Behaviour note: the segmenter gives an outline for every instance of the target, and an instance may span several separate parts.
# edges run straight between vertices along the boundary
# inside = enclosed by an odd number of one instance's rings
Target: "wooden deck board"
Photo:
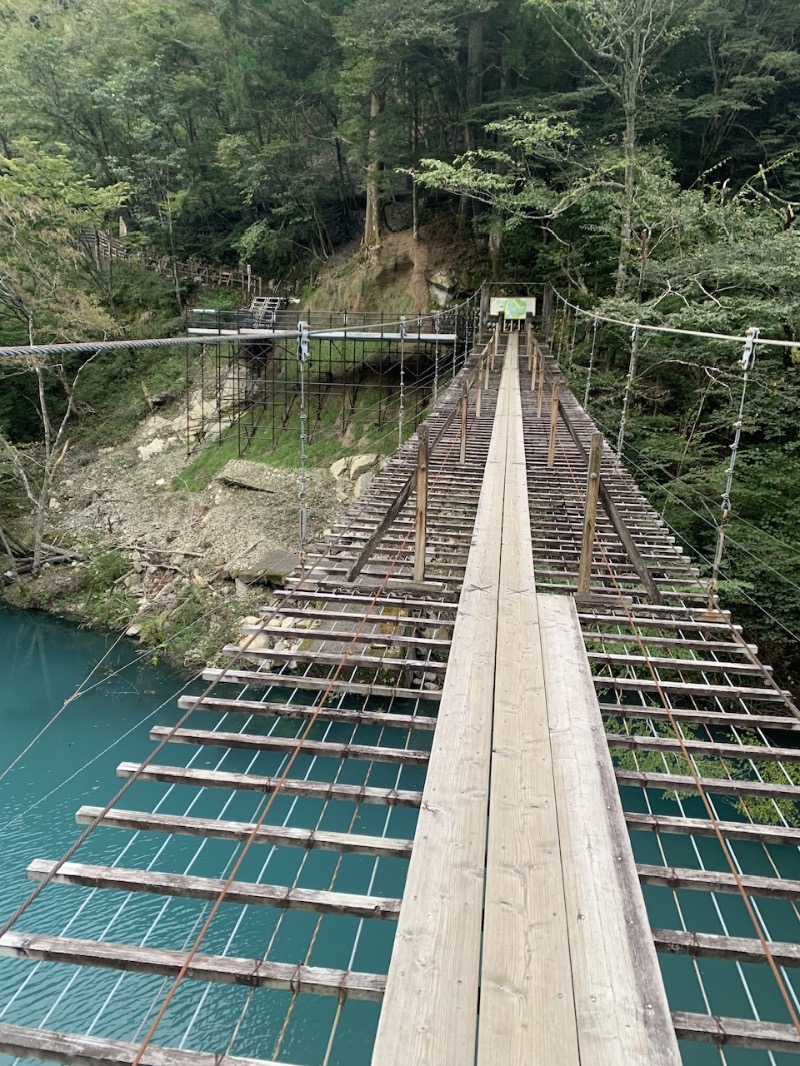
[[[539,611],[562,853],[581,1062],[601,1066],[675,1066],[680,1058],[617,789],[574,602],[565,598],[539,595]]]
[[[191,980],[241,985],[258,988],[275,988],[319,995],[346,996],[380,1002],[386,981],[382,975],[309,966],[301,964],[266,961],[260,959],[196,953],[192,959],[186,976]],[[41,935],[37,933],[10,931],[0,938],[0,957],[15,957],[34,962],[41,961],[158,975],[174,979],[181,970],[188,955],[186,951],[56,936]]]
[[[129,1066],[139,1049],[139,1044],[89,1036],[3,1024],[0,1027],[0,1053],[17,1056],[24,1055],[44,1061],[66,1062],[76,1066]],[[150,1045],[141,1059],[141,1066],[219,1066],[220,1055],[213,1053]],[[225,1066],[279,1066],[271,1060],[225,1055]]]
[[[478,1066],[495,1066],[499,1060],[513,1064],[579,1064],[566,909],[532,555],[519,388],[512,391],[505,476],[492,751],[483,954],[481,978]],[[509,373],[516,374],[516,344],[510,344],[506,357]]]
[[[483,483],[455,629],[449,664],[441,696],[436,729],[372,1060],[374,1066],[438,1066],[474,1063],[477,1020],[493,690],[497,631],[496,622],[500,559],[499,529],[503,502],[503,477],[486,476]],[[508,388],[501,388],[486,471],[495,471],[504,460],[508,417]]]
[[[224,901],[229,904],[258,905],[331,914],[345,914],[357,917],[396,920],[399,909],[399,899],[249,882],[234,881],[229,884],[221,878],[211,878],[149,870],[131,869],[65,862],[60,865],[50,860],[35,859],[28,865],[26,876],[32,880],[52,879],[52,883],[114,890],[124,892],[142,892],[215,902],[224,893]]]

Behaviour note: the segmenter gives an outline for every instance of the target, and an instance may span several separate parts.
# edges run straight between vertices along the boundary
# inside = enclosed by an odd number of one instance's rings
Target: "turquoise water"
[[[729,1017],[753,1018],[790,1024],[790,1017],[768,965],[660,954],[659,960],[672,1010]],[[754,939],[757,934],[741,897],[736,893],[712,893],[645,885],[643,891],[652,927],[676,930],[684,928],[704,933]],[[631,838],[637,863],[727,872],[730,868],[716,838],[634,832]],[[729,845],[740,869],[750,875],[800,879],[800,854],[796,848],[733,840]],[[722,1062],[732,1066],[787,1066],[798,1061],[796,1055],[772,1054],[762,1050],[725,1047],[724,1056],[713,1046],[683,1041],[681,1051],[685,1066],[703,1066]],[[642,789],[623,788],[623,802],[627,810],[704,819],[706,815],[700,798],[686,796],[680,800],[655,790],[648,790],[649,809]],[[800,941],[800,924],[797,901],[755,897],[751,899],[764,928],[773,940]],[[782,970],[782,975],[797,1010],[800,982],[797,969]],[[715,796],[718,817],[736,821],[744,820],[736,808]]]
[[[148,728],[177,720],[176,695],[186,687],[185,678],[143,659],[71,704],[19,765],[0,782],[0,914],[4,920],[32,889],[24,871],[32,858],[56,859],[78,834],[74,813],[83,804],[104,805],[120,785],[114,774],[119,762],[139,760],[152,749]],[[258,990],[250,999],[245,988],[185,980],[153,1042],[223,1052],[239,1017],[243,1020],[231,1052],[301,1064],[322,1063],[330,1041],[330,1064],[368,1064],[378,1012],[377,1004],[349,999],[340,1010],[335,996],[293,996],[286,990]],[[161,977],[0,959],[0,1021],[136,1041],[144,1035],[167,987]],[[43,616],[1,611],[0,638],[6,683],[0,696],[1,773],[108,649],[109,640]],[[391,922],[224,904],[200,950],[249,958],[266,955],[273,961],[386,973],[394,930]],[[210,906],[202,901],[50,885],[19,921],[15,930],[173,948],[190,946]],[[263,845],[252,847],[236,879],[391,896],[402,890],[406,861]],[[103,828],[95,830],[74,861],[220,877],[231,867],[235,843]],[[416,813],[405,809],[279,796],[268,819],[275,824],[403,837],[413,835]],[[256,793],[137,782],[118,805],[127,809],[251,821],[264,799]],[[421,770],[380,763],[301,758],[295,765],[292,776],[356,783],[382,787],[420,788]],[[159,755],[159,763],[272,775],[281,769],[280,755],[174,745]],[[409,741],[405,732],[319,723],[313,738],[401,746]],[[263,733],[271,720],[195,714],[191,726]],[[140,650],[128,644],[103,667],[106,674],[132,662]],[[294,736],[298,723],[276,719],[270,732]]]
[[[96,672],[93,689],[72,704],[0,784],[0,923],[32,889],[24,871],[32,858],[56,859],[76,837],[75,811],[83,804],[104,805],[119,787],[117,764],[141,759],[153,749],[147,730],[177,720],[176,695],[203,687],[151,661],[127,642]],[[259,989],[250,999],[246,988],[185,980],[156,1036],[157,1044],[225,1051],[237,1020],[242,1019],[232,1052],[307,1066],[320,1066],[330,1045],[330,1066],[368,1066],[378,1005],[349,999],[340,1010],[335,998]],[[0,1021],[134,1041],[144,1035],[168,987],[160,977],[0,959]],[[41,615],[0,611],[0,650],[4,679],[0,697],[0,774],[109,650],[111,640]],[[392,923],[225,904],[200,950],[246,957],[385,973],[394,936]],[[15,929],[82,938],[175,948],[192,943],[209,905],[199,901],[53,885],[28,910]],[[673,1009],[789,1021],[768,967],[669,956],[660,958]],[[401,860],[262,846],[251,848],[238,879],[396,897],[401,892],[406,864]],[[220,877],[229,869],[236,849],[233,843],[102,828],[94,831],[75,861]],[[271,823],[399,837],[413,836],[416,813],[403,808],[278,797],[269,815]],[[653,926],[692,929],[752,938],[753,930],[739,897],[646,887],[645,894]],[[137,782],[118,805],[128,809],[252,821],[264,799],[255,793]],[[422,770],[390,764],[306,758],[296,763],[292,776],[411,789],[422,787]],[[638,862],[725,870],[725,862],[714,839],[663,836],[639,832],[632,837]],[[160,755],[157,762],[206,769],[273,774],[281,769],[279,754],[173,744]],[[800,877],[798,850],[737,842],[735,855],[748,872]],[[686,1044],[681,1047],[687,1066],[725,1062],[733,1066],[784,1066],[795,1058],[752,1051]],[[319,723],[313,738],[423,748],[430,735]],[[299,727],[295,721],[203,714],[193,716],[192,727],[294,736]],[[799,940],[796,902],[758,899],[759,909],[773,939]],[[654,813],[680,813],[678,801],[648,792]],[[628,808],[646,811],[642,790],[625,789]],[[688,798],[681,803],[687,816],[703,817],[699,802]]]

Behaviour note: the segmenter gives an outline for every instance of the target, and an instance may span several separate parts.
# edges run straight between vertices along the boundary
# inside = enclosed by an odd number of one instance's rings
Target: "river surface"
[[[32,891],[24,873],[31,860],[58,858],[80,832],[74,816],[81,805],[103,806],[119,787],[117,764],[140,760],[152,750],[148,729],[177,720],[177,695],[201,687],[126,642],[110,651],[113,640],[43,615],[0,610],[0,776],[93,670],[84,695],[68,705],[20,762],[0,779],[0,925]],[[185,981],[157,1033],[156,1044],[224,1051],[239,1020],[233,1053],[307,1066],[352,1066],[368,1066],[379,1008],[374,1004],[349,1000],[340,1009],[334,997],[301,996],[293,1006],[290,992],[262,991],[249,998],[245,988]],[[160,977],[0,959],[0,1021],[136,1041],[142,1038],[168,988]],[[271,959],[386,973],[391,946],[391,923],[225,904],[201,950],[250,958],[268,954]],[[51,885],[20,919],[15,929],[81,938],[171,947],[191,944],[209,906],[199,901]],[[238,879],[288,884],[395,896],[402,886],[406,865],[399,860],[263,847],[243,867]],[[667,958],[662,963],[673,1009],[728,1014],[757,1012],[783,1021],[769,968]],[[231,843],[102,828],[94,831],[75,861],[222,876],[235,852]],[[357,812],[347,803],[314,807],[318,801],[283,798],[269,820],[291,825],[396,836],[413,836],[414,812],[376,806]],[[127,808],[251,821],[261,799],[254,793],[136,783],[120,805]],[[706,894],[647,889],[646,896],[652,925],[680,929],[677,898],[688,927],[752,937],[735,896],[717,897],[716,912]],[[203,768],[275,773],[276,756],[201,750],[178,744],[158,761]],[[724,1062],[734,1066],[783,1066],[796,1058],[752,1051],[683,1044],[684,1063],[695,1066]],[[653,834],[634,834],[638,862],[696,865],[691,838],[666,837],[671,851],[664,857]],[[797,939],[797,910],[793,902],[762,902],[773,938]],[[370,785],[419,788],[413,767],[397,782],[389,777],[397,768],[377,763]],[[800,877],[797,849],[780,849],[783,876]],[[243,728],[221,718],[200,726],[230,730]],[[640,810],[642,793],[630,789],[625,802]],[[713,842],[702,841],[710,866],[717,864]],[[653,809],[676,814],[675,802],[662,800]],[[315,760],[313,778],[325,779],[323,760]],[[397,743],[388,729],[377,743]],[[346,739],[320,724],[328,739]],[[687,815],[703,813],[684,800]]]
[[[0,925],[32,891],[24,871],[33,858],[58,858],[81,831],[74,818],[81,804],[103,806],[118,789],[117,764],[141,760],[154,746],[147,733],[154,724],[173,725],[179,714],[176,695],[203,688],[145,655],[127,640],[102,664],[89,684],[97,686],[68,706],[0,784]],[[349,999],[340,1011],[335,996],[301,996],[293,1006],[290,992],[265,990],[249,998],[245,988],[186,980],[182,985],[153,1043],[224,1051],[238,1019],[243,1019],[231,1053],[311,1066],[323,1063],[332,1031],[329,1066],[368,1066],[379,1006]],[[0,1021],[127,1040],[141,1040],[168,988],[160,977],[0,959]],[[4,678],[0,695],[0,775],[107,653],[114,640],[40,614],[0,610],[0,653]],[[308,957],[310,965],[386,973],[391,947],[392,923],[331,915],[320,922],[314,913],[226,905],[203,942],[202,951],[250,958],[264,956],[294,964]],[[209,907],[200,901],[51,885],[20,919],[15,930],[174,948],[192,943]],[[401,860],[347,854],[338,865],[336,853],[256,847],[236,878],[319,888],[394,896],[402,885],[406,863]],[[233,843],[102,828],[94,831],[74,861],[220,876],[231,867]],[[415,812],[373,805],[356,815],[351,804],[284,798],[274,805],[270,822],[338,831],[352,831],[402,836],[413,835]],[[263,798],[254,793],[136,783],[119,805],[128,809],[252,821]],[[157,761],[206,769],[274,773],[280,766],[272,753],[233,752],[173,745]],[[369,783],[390,788],[397,768],[378,763]],[[232,719],[201,720],[196,726],[239,731],[243,726]],[[318,758],[310,777],[331,780],[331,770]],[[322,723],[313,738],[343,739]],[[307,775],[312,766],[298,759],[294,776]],[[291,732],[297,724],[279,719],[276,732]],[[405,776],[400,787],[420,787],[422,781]],[[351,781],[357,762],[348,760],[352,767],[338,780]],[[397,743],[392,730],[385,730],[384,743]],[[249,730],[264,732],[263,719]]]

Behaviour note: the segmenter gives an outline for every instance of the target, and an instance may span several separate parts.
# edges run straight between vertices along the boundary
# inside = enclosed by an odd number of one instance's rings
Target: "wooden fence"
[[[158,273],[171,275],[176,281],[187,281],[199,285],[238,288],[254,297],[262,297],[264,287],[262,278],[252,272],[249,264],[237,267],[210,266],[195,259],[180,261],[167,257],[153,257],[143,250],[133,255],[122,241],[102,230],[88,229],[83,232],[78,242],[82,249],[97,262],[117,259],[138,261],[144,266]]]

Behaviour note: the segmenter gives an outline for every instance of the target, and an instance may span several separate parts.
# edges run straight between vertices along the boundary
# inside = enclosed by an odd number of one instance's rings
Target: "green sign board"
[[[524,320],[527,313],[527,303],[525,299],[514,299],[513,298],[505,300],[504,316],[506,320]]]

